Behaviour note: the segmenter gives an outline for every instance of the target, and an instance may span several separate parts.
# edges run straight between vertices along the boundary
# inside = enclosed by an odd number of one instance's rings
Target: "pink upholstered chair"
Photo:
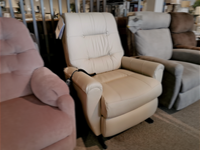
[[[68,86],[59,77],[43,66],[43,61],[38,53],[27,29],[22,23],[14,19],[6,18],[0,18],[0,57],[1,67],[0,72],[1,94],[1,145],[2,150],[42,150],[40,149],[49,150],[71,150],[75,147],[76,139],[75,117],[74,106],[74,102],[69,93]]]

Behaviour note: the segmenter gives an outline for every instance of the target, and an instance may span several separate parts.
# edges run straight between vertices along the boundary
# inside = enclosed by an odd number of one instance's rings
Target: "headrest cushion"
[[[146,30],[151,29],[167,28],[169,27],[171,19],[170,15],[165,13],[151,12],[145,11],[147,12],[143,11],[145,12],[137,12],[136,11],[135,16],[141,16],[142,18],[142,24],[140,25],[140,29]]]
[[[171,21],[170,28],[171,32],[176,33],[180,33],[190,31],[192,31],[194,22],[193,17],[193,16],[187,13],[179,12],[172,12],[174,13],[170,13],[171,17]]]

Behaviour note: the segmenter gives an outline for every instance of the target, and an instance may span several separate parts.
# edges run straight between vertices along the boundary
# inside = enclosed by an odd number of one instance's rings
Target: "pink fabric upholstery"
[[[69,93],[68,87],[59,77],[43,66],[43,61],[34,44],[26,27],[20,22],[12,18],[0,18],[0,73],[1,95],[0,93],[1,101],[1,128],[0,133],[1,137],[0,146],[2,150],[39,150],[43,149],[48,150],[73,150],[75,146],[76,142],[75,111],[74,102]]]
[[[74,116],[74,111],[68,111],[68,114],[62,111],[57,108],[53,108],[43,103],[33,95],[22,97],[2,102],[1,105],[1,146],[2,150],[40,150],[49,146],[53,144],[70,136],[75,128],[75,124],[73,114]],[[75,143],[73,141],[76,141],[72,138],[72,143],[66,143],[65,149],[73,149]],[[73,100],[70,98],[65,100],[70,104],[68,105],[73,105]],[[74,109],[74,106],[69,106],[69,109]]]
[[[0,71],[1,85],[1,97],[1,101],[3,101],[17,97],[24,96],[32,93],[32,91],[30,85],[30,80],[32,73],[35,69],[40,67],[43,66],[43,62],[37,51],[28,31],[26,27],[20,22],[15,19],[8,18],[4,18],[0,17],[0,53],[1,67]]]
[[[59,97],[66,94],[66,93],[69,94],[69,90],[64,81],[60,80],[60,78],[48,69],[44,67],[43,67],[36,69],[33,73],[31,80],[31,86],[33,91],[37,98],[38,98],[43,102],[49,105],[53,106],[57,106],[57,104],[56,102]]]

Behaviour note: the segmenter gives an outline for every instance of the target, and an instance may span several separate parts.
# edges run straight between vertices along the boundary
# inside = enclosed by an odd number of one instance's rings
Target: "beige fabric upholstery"
[[[103,123],[101,121],[110,120],[112,117],[115,121],[117,116],[125,115],[125,120],[126,116],[125,114],[129,113],[131,111],[136,110],[141,107],[147,103],[152,101],[156,96],[161,94],[162,90],[161,83],[152,78],[135,73],[134,72],[122,69],[116,69],[118,70],[102,73],[97,75],[93,77],[91,77],[82,72],[76,72],[73,76],[73,84],[82,103],[85,116],[89,126],[96,135],[100,135],[102,132],[113,132],[118,129],[117,126],[114,131],[110,131],[111,129],[107,127],[107,130],[103,129],[105,128],[99,125]],[[71,74],[78,68],[69,67],[64,70],[67,79],[71,76]],[[151,104],[148,108],[150,109],[147,111],[155,111],[157,107],[157,98],[156,103],[155,109],[152,109]],[[161,64],[153,63],[149,66],[152,68],[156,66],[160,66]],[[126,124],[131,127],[133,123],[134,125],[140,122],[135,121],[128,124]],[[121,129],[127,127],[122,125],[124,127],[119,127],[120,130],[116,134],[124,130]],[[102,134],[105,136],[111,136],[111,134]],[[149,116],[145,118],[147,118],[151,116],[148,112]],[[112,124],[112,120],[108,122]],[[134,111],[133,114],[137,114],[136,112]],[[146,93],[145,95],[142,93]],[[101,116],[103,117],[101,120]],[[130,58],[135,59],[136,58]]]
[[[66,58],[68,65],[84,69],[89,73],[95,73],[93,72],[99,73],[116,69],[120,67],[121,63],[121,59],[123,55],[122,47],[120,41],[115,20],[111,14],[105,13],[89,13],[69,14],[65,13],[63,17],[66,21],[66,28],[64,32],[63,42],[68,46],[64,46],[66,53],[67,51]],[[73,51],[67,50],[69,49],[73,49]]]
[[[101,99],[101,114],[105,118],[111,118],[119,116],[137,108],[138,108],[147,103],[156,97],[161,94],[161,86],[159,82],[154,82],[156,81],[152,78],[147,77],[127,70],[121,69],[120,69],[113,71],[99,74],[93,77],[95,78],[95,79],[101,83],[102,83],[103,89],[103,93]]]
[[[164,65],[157,63],[153,62],[153,63],[148,61],[142,60],[142,61],[138,59],[136,58],[138,57],[134,57],[137,59],[133,59],[128,57],[123,57],[122,60],[122,68],[123,68],[139,73],[156,79],[161,82],[162,80],[163,73],[164,67]]]
[[[100,129],[100,106],[100,100],[102,93],[102,85],[97,81],[91,77],[82,72],[76,72],[73,76],[73,84],[75,89],[76,89],[78,96],[80,99],[82,103],[85,116],[88,124],[92,130],[96,135],[100,135],[101,134]],[[66,77],[67,78],[77,69],[73,67],[69,67],[64,70]]]
[[[156,109],[157,109],[158,101],[159,100],[155,99],[151,101],[150,102],[145,104],[138,108],[123,115],[113,118],[106,119],[103,117],[101,117],[101,130],[102,134],[104,137],[108,137],[117,134],[115,133],[119,133],[133,126],[138,124],[138,122],[141,122],[147,118],[153,115],[154,114]],[[137,115],[140,114],[139,116]],[[108,129],[110,130],[105,130]]]
[[[156,63],[147,63],[147,61],[139,60],[132,58],[122,57],[123,53],[114,17],[110,14],[106,13],[96,13],[70,14],[64,14],[66,25],[65,35],[63,39],[63,43],[67,62],[69,67],[64,70],[66,78],[69,78],[76,69],[84,69],[89,73],[97,72],[97,75],[91,77],[82,72],[75,72],[72,78],[74,87],[81,101],[86,119],[89,126],[96,136],[103,134],[105,137],[114,135],[123,131],[143,121],[152,115],[156,111],[157,105],[157,97],[161,94],[162,90],[161,84],[159,82],[162,78],[163,65]],[[105,34],[107,30],[109,34]]]

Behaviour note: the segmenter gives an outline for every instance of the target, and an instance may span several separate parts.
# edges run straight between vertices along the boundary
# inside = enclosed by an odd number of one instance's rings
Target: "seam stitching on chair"
[[[98,34],[94,34],[94,35],[92,34],[84,35],[85,37],[90,36],[95,36],[93,35],[97,36],[96,35],[102,35],[107,33],[100,33]],[[66,36],[69,37],[80,37],[80,35],[76,35],[74,36]],[[117,34],[117,32],[109,32],[109,34]]]
[[[71,62],[75,61],[80,60],[86,59],[85,60],[95,59],[97,58],[89,58],[91,59],[87,58],[89,59],[83,58],[81,59],[75,59]],[[118,53],[120,53],[120,52],[116,52],[111,55]],[[101,57],[96,57],[99,58],[104,56],[99,56]],[[108,55],[103,55],[106,56]]]
[[[104,83],[108,83],[113,81],[116,80],[124,78],[128,76],[129,75],[125,74],[126,76],[121,77],[107,81],[108,82],[101,82]]]
[[[113,102],[109,102],[109,104],[114,103],[116,103],[124,101],[131,100],[132,98],[128,99],[126,99],[118,101]],[[156,86],[154,87],[153,88],[153,89],[157,87]],[[138,95],[137,97],[133,97],[135,98],[139,97]],[[150,90],[148,93],[151,92]],[[145,95],[147,95],[146,92]]]
[[[108,35],[106,35],[106,37],[108,45],[108,50],[110,58],[112,62],[112,67],[114,70],[114,62],[112,58],[111,57],[110,51],[111,47],[108,39]],[[104,18],[106,26],[106,34],[108,34],[107,23],[107,22],[105,18],[104,14],[102,14]]]
[[[83,30],[83,25],[82,20],[80,16],[80,14],[78,14],[78,15],[80,19],[81,26],[82,30],[82,35],[85,36]],[[87,46],[85,38],[84,37],[84,42],[87,53],[88,57],[89,60],[88,46]],[[79,36],[78,35],[78,37],[79,37]]]
[[[87,95],[91,90],[95,89],[99,89],[102,93],[104,91],[102,89],[98,87],[95,87],[91,89],[87,91],[87,92],[83,90]]]
[[[137,80],[139,80],[149,86],[150,88],[154,88],[156,86],[152,87],[152,86],[140,79],[139,79],[138,78],[134,76],[134,78],[136,78]],[[153,79],[152,77],[149,77],[144,75],[146,77],[151,78]],[[133,77],[133,76],[130,75],[130,77]],[[155,79],[154,79],[155,80]]]

